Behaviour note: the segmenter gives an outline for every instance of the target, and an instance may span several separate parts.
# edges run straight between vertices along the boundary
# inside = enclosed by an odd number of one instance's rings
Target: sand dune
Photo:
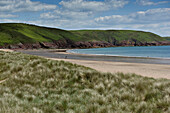
[[[148,77],[159,78],[165,78],[170,79],[170,65],[151,64],[135,63],[116,62],[99,61],[94,61],[80,60],[64,59],[51,58],[49,59],[58,60],[62,60],[77,64],[82,65],[89,67],[90,67],[97,70],[101,72],[107,72],[114,73],[118,72],[129,73],[133,73],[144,76]]]
[[[157,78],[165,78],[170,79],[170,65],[156,64],[138,63],[119,62],[99,61],[87,60],[80,59],[82,60],[72,59],[68,59],[52,58],[48,58],[48,56],[43,56],[46,58],[56,60],[62,60],[77,64],[82,65],[89,67],[90,67],[97,70],[101,72],[106,72],[115,73],[119,72],[128,73],[134,73],[143,76]],[[0,51],[12,51],[14,50],[4,49],[0,49]],[[66,53],[62,52],[62,54],[72,54],[70,53]],[[37,56],[41,56],[41,53],[40,55]],[[41,49],[40,51],[42,51]]]

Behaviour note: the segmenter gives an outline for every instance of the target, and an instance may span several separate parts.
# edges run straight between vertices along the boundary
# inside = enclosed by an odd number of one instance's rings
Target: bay
[[[118,56],[135,57],[141,57],[158,58],[168,58],[169,60],[170,56],[170,46],[136,46],[132,47],[116,47],[102,48],[98,48],[82,49],[78,49],[68,50],[67,52],[73,53],[86,54],[100,55],[113,56]]]

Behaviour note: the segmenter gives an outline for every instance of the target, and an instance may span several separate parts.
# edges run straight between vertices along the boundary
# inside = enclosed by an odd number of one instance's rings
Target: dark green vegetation
[[[161,41],[165,40],[165,39],[155,34],[148,32],[137,31],[127,30],[86,30],[68,31],[59,29],[42,27],[37,26],[33,25],[24,24],[16,23],[6,24],[8,23],[1,23],[0,26],[0,45],[2,46],[6,44],[16,44],[21,43],[25,44],[26,43],[45,42],[52,42],[65,39],[69,40],[68,39],[74,42],[83,41],[100,41],[109,42],[111,43],[116,40],[117,42],[115,43],[125,40],[130,40],[140,42],[144,42]]]
[[[170,42],[170,37],[164,37],[165,40],[169,40]]]
[[[124,112],[131,113],[170,113],[170,80],[164,79],[155,79],[144,77],[139,76],[134,74],[125,74],[119,73],[115,74],[105,73],[101,73],[89,68],[77,65],[62,61],[57,61],[49,60],[42,58],[23,54],[14,52],[10,53],[6,52],[0,52],[0,80],[7,80],[0,83],[0,113],[36,113],[40,112],[44,113],[63,112],[92,113],[105,113],[109,112],[124,113]]]

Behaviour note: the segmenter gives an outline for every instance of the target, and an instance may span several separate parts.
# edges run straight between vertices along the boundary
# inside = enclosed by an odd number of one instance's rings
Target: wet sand
[[[164,59],[146,58],[138,58],[120,57],[107,56],[91,55],[73,54],[72,53],[60,52],[45,50],[27,50],[25,51],[21,50],[18,52],[22,52],[27,54],[36,55],[50,59],[57,60],[62,60],[77,64],[86,66],[97,70],[101,72],[107,72],[114,73],[118,72],[129,73],[133,73],[144,76],[148,77],[159,78],[165,78],[170,79],[170,59]]]
[[[154,64],[161,64],[170,65],[170,59],[166,59],[152,58],[147,58],[131,57],[114,56],[95,55],[89,55],[79,54],[67,53],[63,51],[64,52],[57,52],[53,50],[18,50],[16,51],[20,52],[33,55],[41,56],[49,58],[52,58],[67,59],[65,58],[70,59],[81,60],[100,61],[117,62],[122,62],[133,63],[137,63]]]

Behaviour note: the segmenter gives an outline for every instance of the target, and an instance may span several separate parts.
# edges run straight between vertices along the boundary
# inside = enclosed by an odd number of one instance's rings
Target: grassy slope
[[[54,40],[57,40],[69,37],[69,39],[73,40],[74,41],[76,36],[73,34],[67,31],[58,29],[42,27],[32,25],[24,24],[0,24],[0,45],[3,45],[5,43],[13,44],[22,43],[27,43],[44,42],[50,42]],[[78,40],[77,38],[76,40]]]
[[[11,113],[18,112],[16,113],[29,112],[42,112],[46,113],[59,112],[75,112],[79,113],[83,112],[88,113],[102,113],[113,112],[120,113],[124,112],[143,113],[166,113],[170,112],[170,80],[162,79],[155,79],[143,77],[133,74],[126,75],[121,73],[117,74],[101,73],[89,68],[61,61],[54,61],[34,56],[26,55],[19,53],[15,53],[0,52],[0,80],[4,80],[6,78],[10,78],[1,84],[0,82],[0,113]]]
[[[58,29],[42,27],[32,25],[24,24],[18,24],[20,23],[13,24],[9,24],[3,23],[5,24],[0,24],[0,45],[9,44],[25,43],[45,42],[50,42],[54,40],[57,40],[65,38],[70,39],[73,41],[105,41],[107,42],[112,40],[112,38],[114,38],[119,41],[126,40],[136,39],[136,40],[144,42],[159,41],[161,41],[165,39],[161,37],[152,33],[139,31],[121,30],[106,30],[108,31],[102,30],[87,30],[67,31]]]
[[[162,37],[166,39],[164,40],[169,40],[170,42],[170,37]]]
[[[112,38],[114,38],[119,41],[126,40],[130,40],[135,39],[142,42],[144,42],[159,41],[163,40],[163,38],[155,34],[148,32],[137,31],[129,30],[79,30],[75,31],[70,31],[75,34],[76,34],[80,37],[86,38],[86,40],[93,41],[111,41]]]

